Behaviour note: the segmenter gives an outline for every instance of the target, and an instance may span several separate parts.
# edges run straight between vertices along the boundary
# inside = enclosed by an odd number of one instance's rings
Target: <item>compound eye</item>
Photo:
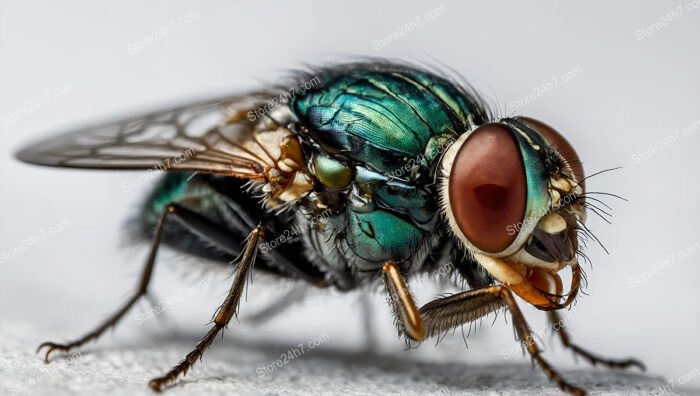
[[[569,165],[577,182],[580,182],[582,187],[584,186],[583,180],[584,178],[584,170],[578,155],[570,143],[566,139],[566,138],[554,129],[541,121],[526,117],[517,117],[516,119],[523,123],[535,131],[539,133],[542,138],[546,141],[561,154]]]
[[[504,251],[517,237],[518,224],[523,220],[527,198],[527,184],[522,155],[514,133],[508,126],[492,123],[480,126],[467,138],[455,156],[450,175],[448,191],[451,209],[457,224],[462,232],[473,245],[484,252],[494,253]]]

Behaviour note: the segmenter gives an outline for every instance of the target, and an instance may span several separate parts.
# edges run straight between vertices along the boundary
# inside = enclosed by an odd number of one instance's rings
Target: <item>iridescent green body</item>
[[[307,282],[319,288],[332,286],[344,291],[377,284],[381,277],[400,332],[419,343],[506,307],[511,313],[518,338],[530,340],[529,327],[513,296],[517,295],[537,308],[553,312],[573,304],[583,276],[578,263],[578,232],[594,238],[584,224],[588,203],[583,183],[586,179],[578,156],[563,136],[548,125],[526,116],[492,120],[479,98],[446,79],[420,69],[388,63],[364,62],[316,70],[292,96],[283,86],[250,94],[193,103],[72,132],[24,148],[16,156],[29,163],[70,168],[167,170],[133,222],[132,236],[153,241],[138,289],[122,308],[86,336],[67,344],[45,343],[47,363],[51,351],[68,351],[96,338],[119,321],[147,291],[160,244],[236,267],[234,280],[226,298],[215,312],[214,325],[187,356],[164,376],[151,380],[148,385],[157,392],[187,371],[236,314],[254,269]],[[444,280],[464,281],[472,288],[417,307],[404,281],[411,276],[432,271],[433,277],[445,275]],[[576,395],[586,392],[565,382],[532,346],[529,353],[560,388]],[[618,367],[641,364],[633,360],[604,360],[568,343],[562,334],[563,343],[592,362]],[[258,320],[283,310],[288,301],[278,301],[256,315]],[[558,271],[571,266],[571,285],[566,293]]]
[[[402,271],[410,273],[426,268],[431,256],[447,254],[443,261],[462,260],[440,212],[438,177],[440,157],[459,136],[488,121],[489,115],[477,98],[450,81],[427,72],[396,65],[354,64],[314,72],[322,83],[290,100],[285,116],[274,120],[281,125],[287,125],[303,145],[305,165],[314,179],[313,190],[285,211],[273,213],[263,210],[253,196],[244,191],[242,182],[230,178],[200,174],[189,179],[187,175],[169,173],[148,201],[144,215],[145,230],[150,233],[165,202],[179,202],[197,209],[213,219],[220,219],[242,238],[258,223],[264,224],[273,240],[290,228],[296,232],[282,244],[260,258],[263,268],[275,268],[279,260],[292,260],[308,274],[317,271],[331,283],[342,289],[349,289],[362,282],[364,274],[373,277],[387,259],[398,263]],[[175,225],[166,230],[165,241],[192,252],[196,244],[193,240],[183,244],[187,232]],[[480,277],[477,270],[465,270],[465,276]],[[472,261],[463,263],[462,268],[474,268]],[[478,285],[487,282],[487,278],[479,278]],[[212,256],[202,248],[199,253]]]

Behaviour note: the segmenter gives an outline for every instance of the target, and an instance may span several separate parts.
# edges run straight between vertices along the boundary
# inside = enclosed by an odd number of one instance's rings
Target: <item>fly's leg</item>
[[[307,296],[307,289],[298,287],[284,293],[259,311],[251,315],[246,317],[246,322],[255,325],[263,324],[274,317],[282,313],[295,304],[302,302]]]
[[[149,386],[156,392],[160,392],[164,386],[175,381],[180,374],[185,375],[197,360],[201,359],[204,352],[211,344],[219,332],[226,327],[236,312],[247,281],[249,276],[250,270],[255,261],[259,242],[264,235],[264,227],[258,226],[251,233],[244,249],[241,255],[235,278],[226,298],[222,304],[215,313],[213,321],[214,325],[195,346],[194,350],[187,354],[185,358],[164,375],[153,379],[149,382]]]
[[[399,332],[405,334],[413,340],[420,342],[425,339],[425,327],[422,318],[404,281],[395,263],[389,261],[384,264],[383,269],[384,278],[387,288],[389,301],[392,309],[397,319],[397,324],[399,327]]]
[[[373,321],[374,317],[373,315],[374,311],[371,298],[372,297],[364,293],[360,295],[360,306],[362,317],[363,334],[365,334],[364,345],[364,349],[369,352],[375,351],[378,344],[374,330]]]
[[[122,307],[92,331],[74,341],[62,344],[61,343],[47,342],[42,343],[37,350],[38,354],[43,348],[47,348],[44,361],[48,364],[50,355],[54,351],[60,351],[67,352],[81,346],[90,341],[96,340],[107,330],[117,324],[137,301],[146,294],[153,270],[158,249],[162,236],[164,223],[168,215],[173,215],[177,218],[182,208],[172,203],[163,212],[160,217],[156,227],[148,258],[147,259],[137,289]]]
[[[564,391],[574,395],[585,395],[585,390],[570,384],[562,378],[560,374],[541,356],[540,351],[532,335],[527,323],[510,290],[503,286],[497,285],[464,292],[432,301],[421,308],[420,313],[425,324],[428,335],[433,336],[457,326],[477,319],[504,306],[510,311],[513,321],[513,325],[519,340],[523,343],[530,355],[542,369],[548,378],[556,383]]]
[[[564,346],[571,349],[575,355],[581,356],[593,365],[601,364],[610,368],[618,369],[636,366],[645,372],[645,367],[643,363],[635,359],[614,360],[600,357],[593,354],[571,342],[568,332],[563,327],[561,324],[562,322],[559,315],[556,311],[548,311],[548,317],[551,323],[552,327],[558,334],[561,341]]]

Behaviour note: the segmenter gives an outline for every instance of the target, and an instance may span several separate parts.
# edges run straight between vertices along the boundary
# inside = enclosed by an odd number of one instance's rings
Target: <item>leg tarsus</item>
[[[217,334],[223,327],[215,323],[215,324],[197,344],[194,350],[187,354],[185,358],[164,375],[153,379],[149,381],[149,387],[156,392],[162,392],[163,387],[175,381],[180,373],[186,375],[187,373],[197,360],[201,360],[204,352],[211,344],[215,338]]]
[[[561,343],[567,348],[571,349],[575,356],[580,356],[594,366],[600,364],[612,369],[622,369],[635,366],[643,371],[647,371],[643,363],[635,359],[611,359],[598,356],[580,347],[572,342],[567,331],[561,326],[556,326],[554,325],[561,322],[559,314],[555,311],[548,311],[548,317],[552,325],[552,328],[558,333]]]
[[[139,291],[131,297],[127,303],[119,310],[94,330],[91,332],[76,340],[65,344],[50,342],[44,342],[38,347],[36,353],[39,353],[43,348],[47,348],[47,350],[43,361],[48,365],[50,356],[53,351],[71,352],[70,351],[81,346],[90,341],[96,340],[108,329],[116,325],[123,316],[145,292],[141,292]]]

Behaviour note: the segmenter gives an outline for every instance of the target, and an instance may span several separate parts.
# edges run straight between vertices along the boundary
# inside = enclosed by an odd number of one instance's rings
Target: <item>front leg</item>
[[[413,340],[420,342],[425,339],[425,327],[417,308],[403,278],[394,262],[389,261],[385,263],[383,267],[384,279],[387,287],[389,303],[394,313],[399,328],[399,332],[405,334]]]
[[[571,349],[575,355],[580,356],[587,360],[590,364],[595,365],[600,364],[615,369],[621,369],[633,366],[636,366],[643,371],[645,371],[645,365],[636,359],[615,360],[601,357],[587,351],[572,342],[568,333],[560,324],[561,320],[559,314],[555,311],[548,311],[547,314],[553,329],[558,333],[560,340],[564,346]]]
[[[537,362],[549,379],[557,383],[561,390],[574,395],[586,395],[584,390],[569,383],[562,378],[542,356],[525,319],[516,302],[511,291],[506,286],[496,285],[468,291],[432,301],[420,309],[420,314],[424,322],[428,336],[433,336],[460,325],[477,319],[504,306],[510,311],[513,321],[513,325],[519,340],[523,342],[532,358]]]

